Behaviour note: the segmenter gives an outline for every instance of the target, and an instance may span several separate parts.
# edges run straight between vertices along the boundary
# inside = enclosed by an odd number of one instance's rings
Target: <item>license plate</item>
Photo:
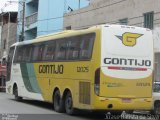
[[[131,103],[132,100],[128,98],[125,98],[121,100],[123,101],[121,102],[126,103]]]

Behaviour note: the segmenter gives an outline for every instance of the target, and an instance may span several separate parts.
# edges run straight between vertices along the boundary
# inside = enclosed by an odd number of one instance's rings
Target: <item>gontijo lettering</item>
[[[48,74],[63,74],[64,68],[64,66],[62,65],[39,65],[39,73]]]
[[[151,61],[149,60],[144,60],[132,59],[118,58],[104,58],[104,62],[105,64],[116,65],[123,65],[138,66],[143,66],[150,67],[151,65]]]

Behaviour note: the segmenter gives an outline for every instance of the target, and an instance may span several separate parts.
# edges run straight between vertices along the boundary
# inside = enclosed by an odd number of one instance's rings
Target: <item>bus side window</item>
[[[33,47],[33,51],[31,61],[33,62],[37,61],[38,55],[38,45],[34,44]]]
[[[63,40],[58,40],[57,42],[57,46],[56,44],[57,48],[56,53],[55,60],[65,60],[66,58],[66,54],[67,46],[66,41],[62,39]]]
[[[32,48],[33,50],[31,57],[32,55],[32,58],[31,58],[33,62],[42,61],[44,51],[45,45],[46,44],[34,44]]]
[[[9,51],[9,52],[7,60],[7,77],[6,81],[10,81],[11,71],[12,61],[15,47],[11,47]]]
[[[81,50],[81,59],[88,59],[89,57],[88,51],[86,50]]]
[[[29,47],[28,45],[24,47],[24,51],[22,61],[25,62],[30,62],[33,48],[34,47],[30,45]]]
[[[94,41],[95,37],[95,34],[91,33],[93,34],[84,35],[81,40],[82,40],[81,47],[80,55],[80,59],[91,59],[93,46]]]
[[[16,48],[16,50],[17,48],[15,57],[14,62],[18,63],[22,62],[23,53],[24,51],[23,47],[19,46]]]
[[[47,43],[44,50],[43,56],[43,60],[50,61],[54,60],[55,54],[56,45],[55,41],[50,41],[52,42],[47,42]]]
[[[80,35],[79,37],[76,37],[68,38],[69,41],[68,42],[67,58],[69,60],[78,60],[79,59],[80,45],[80,41],[81,43],[80,39]]]
[[[15,47],[11,47],[9,51],[7,62],[7,63],[11,63],[13,58],[14,51]]]
[[[42,61],[43,54],[45,46],[44,44],[42,45],[40,45],[38,51],[38,56],[37,60],[40,61]]]

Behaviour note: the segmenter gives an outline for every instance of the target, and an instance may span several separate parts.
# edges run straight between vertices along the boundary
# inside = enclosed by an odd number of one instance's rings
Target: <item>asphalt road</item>
[[[104,113],[103,115],[101,115],[97,116],[97,115],[89,113],[80,113],[79,115],[75,116],[70,116],[64,113],[58,113],[53,110],[52,105],[52,104],[47,103],[39,101],[31,100],[24,100],[20,102],[14,100],[14,96],[3,93],[0,93],[0,120],[87,120],[96,119],[94,120],[104,119],[105,117]]]
[[[106,120],[104,119],[113,120],[119,119],[121,118],[119,116],[115,116],[106,114],[98,114],[86,112],[82,112],[79,114],[75,116],[70,116],[64,113],[58,113],[54,111],[51,104],[39,101],[29,100],[23,100],[22,102],[18,102],[14,100],[14,96],[3,93],[0,93],[0,120]],[[146,115],[136,114],[131,115],[123,113],[121,116],[122,118],[120,119],[130,120],[140,120],[138,119],[145,120],[158,120],[158,118],[156,119],[157,116]]]

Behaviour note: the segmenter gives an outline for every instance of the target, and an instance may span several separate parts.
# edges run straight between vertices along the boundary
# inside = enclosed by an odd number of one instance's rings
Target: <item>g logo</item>
[[[121,36],[117,36],[121,41],[122,39],[122,43],[126,46],[128,46],[132,47],[136,45],[136,42],[138,38],[142,36],[142,34],[135,33],[131,33],[127,32],[125,33]]]

